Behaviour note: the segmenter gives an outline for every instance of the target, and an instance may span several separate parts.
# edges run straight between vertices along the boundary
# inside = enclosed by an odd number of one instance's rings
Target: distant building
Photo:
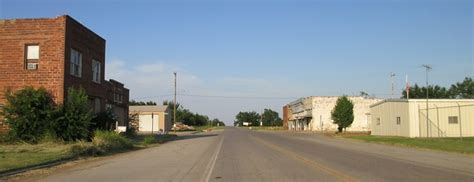
[[[470,137],[474,136],[474,99],[429,99],[427,108],[425,99],[396,99],[394,100],[386,100],[375,104],[371,106],[371,116],[373,121],[371,125],[372,130],[371,135],[392,136],[417,137]]]
[[[138,132],[147,133],[158,133],[169,132],[172,127],[171,116],[171,112],[170,108],[166,105],[160,106],[129,106],[130,115],[136,115],[135,120],[130,121],[131,127],[135,128]]]
[[[104,112],[108,108],[114,111],[118,119],[119,126],[127,126],[129,91],[121,82],[113,80],[107,81],[104,76],[105,70],[105,57],[106,41],[101,37],[69,16],[65,15],[54,18],[16,19],[0,20],[0,105],[4,105],[6,101],[4,94],[6,90],[16,91],[30,85],[36,88],[43,87],[50,91],[54,97],[55,102],[63,103],[67,97],[68,88],[84,88],[89,98],[89,104],[94,113]],[[6,124],[0,118],[0,130],[7,130]]]
[[[337,125],[332,122],[331,113],[335,106],[336,102],[339,97],[335,96],[311,96],[309,97],[302,98],[288,104],[289,109],[288,126],[289,130],[297,130],[320,131],[337,131]],[[362,97],[347,97],[354,103],[354,120],[351,126],[346,129],[348,131],[370,131],[370,105],[374,104],[382,100],[379,99]]]
[[[290,118],[289,117],[290,112],[289,105],[285,105],[283,108],[283,127],[284,129],[288,129],[288,123]]]

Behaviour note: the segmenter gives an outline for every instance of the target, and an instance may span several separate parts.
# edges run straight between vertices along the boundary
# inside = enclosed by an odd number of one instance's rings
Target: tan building
[[[130,106],[129,111],[131,115],[136,114],[137,116],[134,121],[130,121],[131,125],[130,127],[135,128],[138,132],[147,133],[169,132],[172,128],[171,115],[171,109],[166,105],[161,106]]]
[[[372,126],[372,135],[393,136],[416,137],[459,137],[474,136],[474,99],[429,99],[427,108],[425,99],[400,99],[396,100],[386,100],[378,103],[371,106]]]
[[[336,104],[338,96],[312,96],[310,97],[302,98],[290,103],[289,106],[291,113],[289,113],[289,120],[288,124],[289,130],[300,130],[323,131],[337,131],[337,125],[332,122],[331,113]],[[370,106],[381,101],[380,99],[363,97],[347,97],[354,103],[354,120],[351,126],[345,129],[348,131],[370,131]]]

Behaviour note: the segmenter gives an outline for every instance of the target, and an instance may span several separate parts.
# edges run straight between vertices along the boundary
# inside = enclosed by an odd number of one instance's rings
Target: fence
[[[458,102],[457,105],[451,106],[442,106],[440,107],[435,104],[430,104],[431,107],[428,107],[428,109],[418,107],[419,121],[419,131],[420,137],[457,137],[474,136],[474,105],[461,105],[460,106]]]

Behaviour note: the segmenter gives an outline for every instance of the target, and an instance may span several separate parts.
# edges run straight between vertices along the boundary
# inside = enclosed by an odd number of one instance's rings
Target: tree
[[[364,91],[360,91],[360,95],[361,97],[365,97],[365,98],[369,97],[369,94],[368,93]]]
[[[139,101],[131,100],[130,102],[129,100],[129,105],[132,106],[138,106],[153,105],[157,105],[157,103],[153,101],[149,101],[145,102],[143,101]]]
[[[264,111],[261,118],[263,126],[282,126],[282,120],[279,116],[278,113],[270,109],[264,109]]]
[[[176,105],[176,118],[178,122],[183,121],[184,118],[183,117],[185,114],[184,108],[182,107],[180,103],[177,102]],[[165,105],[167,105],[171,111],[171,119],[172,123],[175,123],[174,118],[174,102],[172,101],[164,100],[162,104]],[[185,118],[188,119],[190,118]]]
[[[251,123],[252,126],[259,126],[260,115],[256,112],[252,111],[253,112],[239,112],[236,116],[236,122],[234,124],[236,125],[243,126],[243,123],[246,122]]]
[[[12,138],[23,140],[23,141],[35,143],[44,135],[48,132],[51,124],[51,116],[53,112],[55,104],[52,96],[46,89],[42,88],[36,89],[32,87],[27,87],[16,92],[7,91],[5,95],[6,99],[6,103],[1,114],[3,115],[10,129],[8,135]]]
[[[343,96],[339,98],[338,99],[334,108],[331,113],[331,117],[335,124],[339,125],[338,126],[338,131],[341,132],[346,128],[350,126],[352,123],[354,119],[353,108],[353,104],[347,96]]]
[[[225,123],[216,118],[212,120],[211,121],[211,126],[219,126],[217,125],[221,126],[225,126]]]
[[[438,99],[447,98],[453,98],[453,96],[450,90],[449,90],[444,87],[438,86],[439,85],[435,85],[433,86],[429,86],[428,89],[429,94],[429,98],[434,98]],[[416,84],[412,87],[410,87],[409,92],[409,98],[413,99],[417,99],[426,98],[426,91],[427,91],[426,87],[421,87],[417,85],[419,84]],[[406,98],[407,95],[406,90],[403,90],[402,93],[402,97],[400,98]]]
[[[73,141],[86,139],[91,136],[92,132],[90,129],[92,117],[91,110],[88,104],[88,97],[83,88],[77,89],[69,88],[66,100],[63,105],[58,107],[55,113],[54,120],[52,124],[52,130],[57,137],[62,139],[66,141]]]
[[[462,81],[464,82],[459,82],[455,84],[451,85],[450,92],[452,94],[452,98],[453,98],[474,99],[474,83],[472,78],[471,77],[467,77]]]

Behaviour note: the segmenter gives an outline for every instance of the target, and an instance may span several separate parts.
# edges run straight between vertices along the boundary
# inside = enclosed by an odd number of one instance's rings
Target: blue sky
[[[396,73],[397,95],[403,87],[407,73],[411,83],[424,83],[424,72],[420,64],[430,64],[434,67],[430,74],[432,83],[447,86],[474,74],[473,38],[474,1],[450,0],[389,0],[383,1],[367,0],[353,1],[343,0],[329,1],[251,0],[193,1],[189,0],[167,1],[140,0],[136,1],[108,0],[103,1],[53,0],[38,1],[12,0],[0,0],[0,18],[52,17],[69,14],[107,40],[106,77],[123,81],[131,90],[131,97],[159,101],[172,98],[172,72],[177,70],[179,101],[187,108],[231,123],[237,112],[254,110],[259,112],[266,108],[271,108],[280,112],[283,105],[295,98],[312,95],[327,95],[356,94],[362,91],[384,98],[390,96],[390,72]],[[195,97],[183,95],[198,95],[252,97],[285,97],[270,99],[247,99]]]

